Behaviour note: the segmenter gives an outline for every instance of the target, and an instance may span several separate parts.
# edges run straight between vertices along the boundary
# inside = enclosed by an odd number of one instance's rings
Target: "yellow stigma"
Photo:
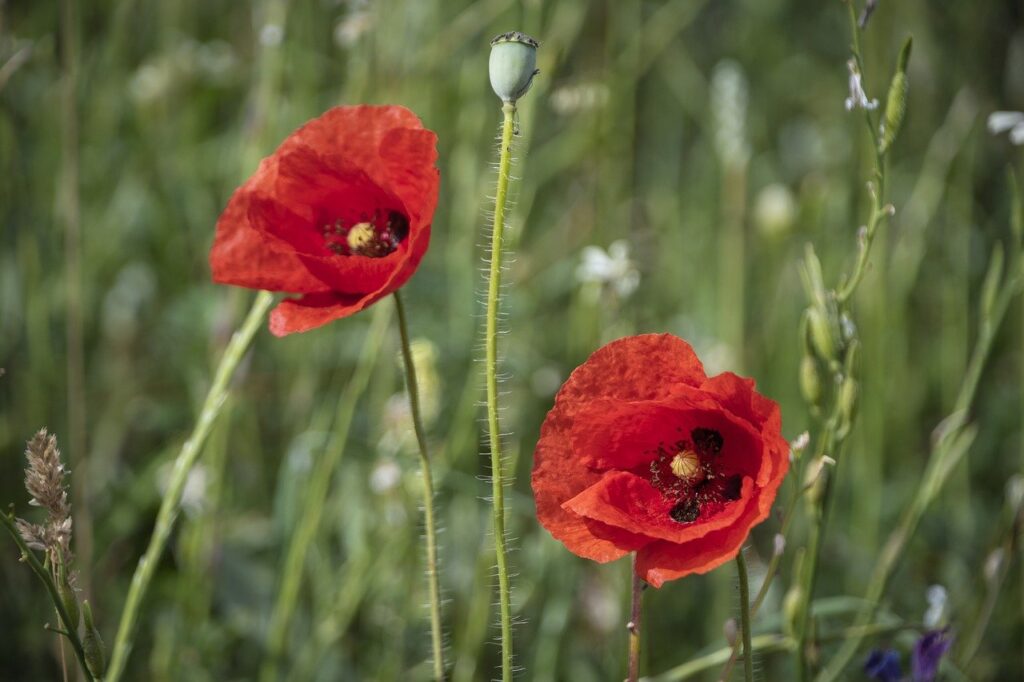
[[[358,253],[373,241],[375,234],[372,224],[367,222],[363,222],[355,225],[349,230],[346,238],[348,246],[351,252]]]
[[[699,456],[694,452],[689,450],[685,450],[676,454],[673,458],[670,465],[672,472],[677,478],[691,482],[702,478],[702,471]]]

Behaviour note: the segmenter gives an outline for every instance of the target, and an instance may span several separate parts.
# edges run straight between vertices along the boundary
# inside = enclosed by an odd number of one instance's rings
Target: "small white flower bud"
[[[495,93],[503,102],[514,103],[528,91],[535,75],[540,72],[536,67],[536,53],[539,43],[533,38],[521,32],[513,31],[498,35],[491,42],[489,65],[490,82]]]

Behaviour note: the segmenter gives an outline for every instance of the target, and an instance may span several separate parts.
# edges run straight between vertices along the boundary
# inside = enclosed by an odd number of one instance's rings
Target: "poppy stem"
[[[746,562],[741,548],[736,557],[739,584],[741,627],[743,646],[744,678],[746,682],[753,682],[753,660],[751,642],[751,616],[748,577]]]
[[[434,513],[434,494],[431,465],[421,413],[416,371],[411,350],[405,312],[400,290],[396,290],[393,295],[396,307],[410,408],[420,457],[427,560],[427,572],[429,589],[434,678],[439,681],[444,680],[444,668],[436,532]]]
[[[242,326],[233,335],[215,372],[214,378],[192,431],[182,446],[172,468],[171,477],[158,512],[154,529],[145,553],[139,561],[132,579],[121,617],[105,682],[118,682],[123,674],[132,645],[141,605],[166,545],[178,514],[188,477],[200,454],[204,443],[226,400],[230,381],[274,299],[270,292],[259,291]]]
[[[514,129],[515,104],[506,101],[502,106],[503,122],[493,224],[487,302],[485,337],[486,359],[486,395],[491,467],[494,538],[498,579],[501,639],[502,681],[510,682],[512,678],[512,648],[510,588],[505,535],[504,484],[498,405],[497,352],[497,323],[501,275],[503,234],[507,193],[510,178],[511,148]]]
[[[628,638],[628,673],[627,682],[637,682],[639,677],[641,638],[642,599],[644,584],[637,572],[637,556],[634,551],[631,572],[631,600],[630,619],[627,624]]]

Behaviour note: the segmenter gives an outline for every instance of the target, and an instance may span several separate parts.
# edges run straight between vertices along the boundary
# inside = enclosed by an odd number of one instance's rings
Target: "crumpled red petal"
[[[781,419],[777,404],[755,392],[753,382],[729,373],[708,379],[689,344],[668,334],[630,337],[606,345],[575,370],[560,391],[544,423],[536,449],[532,479],[539,522],[576,554],[599,561],[609,561],[636,550],[639,574],[654,587],[690,573],[705,572],[735,557],[752,527],[766,518],[788,467],[789,446],[781,434]],[[727,470],[743,472],[739,498],[697,522],[682,525],[670,519],[671,502],[645,478],[644,468],[651,455],[642,451],[672,436],[672,428],[689,429],[691,423],[723,432],[727,443],[720,456],[729,457]]]
[[[432,216],[437,202],[439,181],[435,134],[423,128],[417,116],[401,106],[359,106],[334,108],[292,133],[234,194],[219,221],[209,261],[215,282],[305,295],[301,298],[285,300],[275,311],[270,322],[275,334],[282,335],[306,330],[357,312],[405,284],[419,265],[429,245]],[[320,224],[348,211],[351,224],[361,215],[387,217],[392,210],[408,218],[408,234],[393,252],[381,258],[332,254],[319,232]]]

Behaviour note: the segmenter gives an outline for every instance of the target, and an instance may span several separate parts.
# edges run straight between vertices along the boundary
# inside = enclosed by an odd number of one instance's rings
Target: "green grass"
[[[628,561],[602,567],[574,557],[536,524],[529,483],[532,449],[558,383],[603,342],[631,333],[669,331],[691,340],[711,371],[740,368],[782,404],[785,435],[794,437],[810,425],[797,385],[799,317],[805,305],[796,266],[810,240],[832,276],[852,266],[872,155],[860,116],[843,111],[849,39],[841,2],[763,0],[701,1],[379,0],[367,6],[368,29],[346,46],[335,38],[362,3],[96,0],[78,7],[77,92],[86,448],[73,448],[68,402],[67,287],[58,3],[9,3],[0,10],[0,65],[27,44],[32,54],[0,88],[0,377],[0,502],[30,515],[21,481],[23,443],[42,425],[57,433],[73,472],[84,479],[94,529],[88,595],[107,644],[112,642],[132,571],[152,531],[167,466],[191,428],[217,361],[252,295],[211,284],[206,259],[217,217],[236,184],[297,125],[337,103],[404,103],[438,133],[442,187],[430,252],[403,293],[412,334],[437,345],[436,418],[427,426],[435,464],[448,659],[453,680],[469,682],[497,674],[489,496],[479,334],[481,266],[501,110],[487,83],[488,40],[501,30],[520,29],[540,39],[540,75],[521,105],[505,298],[503,425],[514,483],[507,492],[517,659],[526,680],[621,680],[625,668]],[[934,426],[952,409],[977,333],[978,296],[993,245],[1010,239],[1008,164],[1022,171],[1021,150],[985,132],[984,119],[993,109],[1024,109],[1019,4],[1007,0],[951,3],[882,1],[863,38],[870,96],[881,98],[905,34],[914,34],[908,116],[891,156],[889,196],[898,213],[879,233],[871,268],[853,302],[862,347],[860,416],[838,478],[817,588],[818,596],[861,596],[880,547],[921,480]],[[261,330],[200,460],[208,483],[202,507],[182,514],[144,605],[127,680],[248,680],[258,675],[285,552],[312,471],[357,363],[373,314],[365,313],[300,336],[276,339]],[[430,639],[422,556],[417,458],[409,440],[387,441],[389,398],[404,391],[396,334],[386,334],[357,407],[303,577],[287,651],[286,680],[430,679]],[[947,586],[953,626],[966,633],[983,604],[985,557],[1006,539],[1004,485],[1022,466],[1022,308],[1018,299],[994,345],[971,417],[979,436],[910,543],[887,593],[886,612],[914,622],[922,618],[928,584]],[[722,621],[738,614],[731,568],[685,579],[646,595],[643,670],[653,676],[724,645]],[[0,679],[58,679],[46,594],[8,543],[0,554]],[[1003,681],[1021,677],[1022,573],[1019,548],[968,677]],[[627,239],[642,279],[631,297],[589,297],[575,277],[582,247]],[[792,554],[806,539],[806,523],[797,519],[775,588],[754,622],[754,639],[778,626],[781,597],[793,579]],[[756,198],[773,182],[786,186],[796,202],[793,221],[770,232],[759,218]],[[715,73],[723,59],[735,62],[747,85],[747,111],[716,109]],[[739,114],[749,155],[740,163],[725,159],[714,132]],[[748,556],[754,591],[779,521],[771,519],[753,533]],[[791,679],[791,656],[766,653],[757,661],[763,679]],[[396,486],[376,493],[368,482],[382,461],[397,463],[402,474]],[[280,44],[260,44],[267,23],[283,27]],[[850,609],[824,622],[836,630],[850,622]],[[876,637],[906,650],[911,634]]]

